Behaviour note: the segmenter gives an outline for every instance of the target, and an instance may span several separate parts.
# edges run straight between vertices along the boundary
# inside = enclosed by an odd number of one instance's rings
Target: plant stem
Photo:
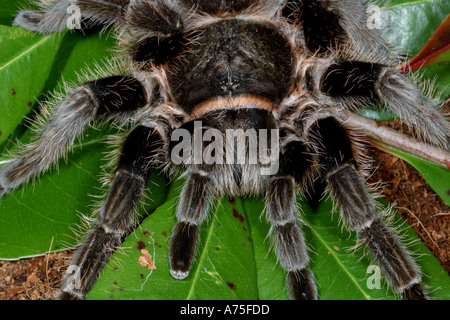
[[[445,168],[450,169],[450,152],[417,140],[398,131],[388,127],[381,125],[376,121],[364,117],[349,111],[343,110],[339,110],[337,114],[340,120],[354,128],[356,128],[371,140],[374,145],[382,149],[384,145],[391,146],[414,155],[430,161]]]

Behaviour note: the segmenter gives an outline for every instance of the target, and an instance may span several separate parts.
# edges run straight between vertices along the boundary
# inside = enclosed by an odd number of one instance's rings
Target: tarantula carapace
[[[58,0],[41,4],[42,11],[20,11],[13,22],[26,29],[42,33],[56,32],[65,28],[69,17],[69,6],[77,6],[85,28],[92,24],[112,25],[123,48],[117,61],[122,72],[81,84],[70,92],[50,114],[35,141],[26,147],[23,153],[2,168],[0,175],[0,192],[2,196],[47,169],[60,158],[87,127],[96,119],[133,123],[134,127],[123,143],[116,168],[112,175],[108,194],[101,206],[95,226],[86,236],[66,274],[59,299],[83,299],[98,277],[100,271],[131,228],[136,207],[147,185],[150,170],[159,170],[171,177],[181,170],[186,179],[176,213],[177,221],[170,240],[170,272],[175,279],[187,278],[195,256],[200,225],[207,222],[209,205],[220,196],[260,195],[265,197],[265,214],[279,262],[286,271],[289,290],[292,299],[316,299],[318,295],[312,272],[308,268],[309,258],[305,241],[298,223],[299,212],[296,206],[296,194],[305,193],[318,181],[323,181],[339,210],[344,224],[355,231],[371,252],[393,288],[406,299],[423,299],[427,297],[422,286],[420,270],[380,216],[364,177],[363,151],[356,128],[349,127],[338,115],[342,110],[359,108],[370,103],[381,104],[401,117],[418,139],[440,147],[447,147],[449,140],[449,123],[411,81],[394,68],[396,60],[377,30],[368,28],[366,9],[360,0],[322,1],[240,0],[226,1],[182,0]]]

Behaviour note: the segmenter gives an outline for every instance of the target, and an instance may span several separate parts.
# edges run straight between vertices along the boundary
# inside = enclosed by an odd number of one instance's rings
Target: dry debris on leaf
[[[146,249],[141,249],[141,253],[144,255],[139,257],[138,262],[141,266],[147,266],[149,270],[155,270],[156,268],[155,264],[153,263],[152,256]]]

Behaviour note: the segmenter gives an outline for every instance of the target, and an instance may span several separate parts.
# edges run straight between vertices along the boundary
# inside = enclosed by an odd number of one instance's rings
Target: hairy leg
[[[312,272],[307,269],[309,258],[302,232],[298,224],[299,220],[299,213],[296,207],[296,189],[298,185],[303,186],[305,185],[306,176],[311,164],[306,145],[300,138],[291,138],[288,142],[282,145],[282,153],[280,156],[280,165],[278,173],[269,180],[269,188],[266,193],[266,197],[267,219],[271,225],[271,235],[274,237],[276,253],[283,268],[288,271],[287,283],[290,290],[290,295],[292,299],[301,300],[306,300],[317,299],[317,291]]]
[[[40,3],[40,11],[34,11],[27,10],[19,11],[14,20],[14,24],[22,27],[28,30],[44,34],[58,32],[69,26],[70,23],[81,23],[81,19],[104,25],[117,24],[132,27],[143,32],[154,32],[162,34],[170,34],[181,25],[180,17],[162,1],[113,0],[61,0],[47,4],[44,2]]]
[[[369,4],[365,5],[359,0],[333,0],[329,1],[317,0],[295,0],[286,2],[283,8],[282,13],[288,20],[292,24],[300,26],[304,35],[305,47],[309,50],[311,54],[318,54],[322,56],[337,54],[342,59],[354,59],[363,60],[381,63],[387,63],[391,58],[392,54],[384,42],[380,32],[375,28],[371,26],[371,19],[368,13]]]
[[[347,61],[341,63],[331,64],[321,75],[318,90],[336,101],[349,105],[351,100],[358,102],[358,98],[365,99],[369,102],[377,103],[384,106],[402,119],[411,131],[419,139],[439,147],[446,148],[450,145],[450,123],[444,116],[433,104],[431,100],[423,95],[417,88],[415,84],[397,70],[381,64],[353,61]],[[351,108],[359,108],[352,102]]]
[[[151,169],[156,167],[155,159],[158,154],[165,144],[164,139],[165,134],[161,134],[157,128],[140,125],[133,130],[127,138],[122,149],[119,163],[113,176],[108,196],[101,209],[94,228],[88,235],[83,243],[78,249],[72,262],[67,271],[61,288],[60,299],[83,299],[92,287],[104,266],[108,261],[112,253],[121,245],[124,236],[128,233],[132,223],[136,207],[142,194],[145,190]]]
[[[135,111],[148,103],[147,93],[143,85],[136,79],[125,76],[114,76],[89,82],[78,87],[63,101],[58,105],[40,134],[37,140],[25,147],[25,153],[4,166],[0,172],[0,197],[25,182],[35,175],[39,174],[46,170],[61,157],[65,155],[67,151],[73,144],[75,140],[94,119],[103,116],[119,116],[123,113]]]
[[[369,16],[367,12],[368,6],[362,4],[360,0],[348,0],[330,1],[316,0],[312,1],[296,0],[286,2],[282,12],[289,22],[297,26],[303,31],[305,44],[309,51],[302,60],[299,76],[300,82],[318,97],[318,103],[332,105],[339,104],[352,109],[359,109],[362,105],[377,104],[383,106],[397,115],[406,123],[409,129],[418,139],[442,148],[450,148],[450,123],[436,107],[434,101],[426,96],[417,88],[416,84],[398,71],[393,65],[399,63],[385,44],[377,28],[368,28]]]
[[[334,118],[328,117],[317,121],[311,132],[321,149],[320,161],[324,168],[324,176],[327,182],[330,192],[340,211],[341,216],[346,226],[357,232],[359,238],[364,241],[392,286],[399,293],[406,299],[425,299],[425,295],[420,283],[421,277],[419,269],[409,254],[393,234],[392,230],[386,225],[378,211],[372,195],[368,191],[367,185],[359,170],[354,148],[347,129]]]
[[[213,197],[214,185],[213,178],[208,174],[202,171],[194,171],[189,174],[181,195],[180,202],[178,206],[176,214],[178,223],[174,228],[172,232],[172,236],[170,242],[169,254],[170,258],[170,272],[173,277],[177,279],[183,279],[188,276],[190,268],[195,256],[199,227],[206,217],[209,209],[209,204]]]

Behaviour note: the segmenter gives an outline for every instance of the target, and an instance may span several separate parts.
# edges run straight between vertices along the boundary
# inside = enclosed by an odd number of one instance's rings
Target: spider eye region
[[[239,79],[237,79],[233,78],[233,79],[222,80],[219,85],[221,90],[222,89],[224,92],[228,92],[231,93],[236,90],[240,87]]]
[[[189,114],[198,105],[211,99],[252,95],[263,98],[277,104],[288,94],[292,86],[293,64],[292,49],[289,42],[275,25],[267,24],[255,20],[251,21],[237,18],[223,19],[204,25],[193,31],[196,40],[189,42],[179,59],[172,60],[166,65],[169,85],[176,101]]]

